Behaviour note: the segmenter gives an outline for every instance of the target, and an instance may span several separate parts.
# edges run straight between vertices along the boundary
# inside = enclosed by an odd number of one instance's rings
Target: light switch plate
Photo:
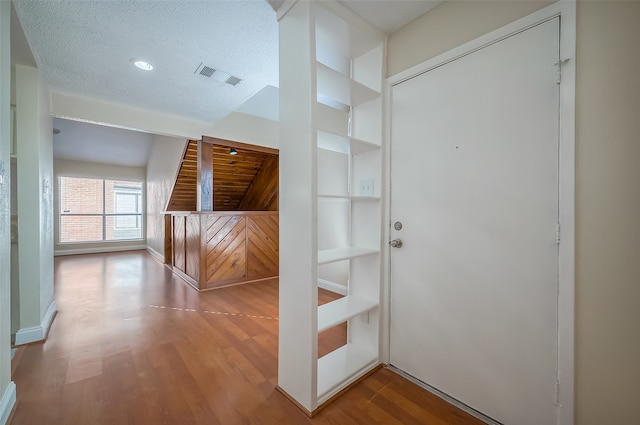
[[[362,196],[374,196],[374,179],[361,179],[359,185],[359,195]]]

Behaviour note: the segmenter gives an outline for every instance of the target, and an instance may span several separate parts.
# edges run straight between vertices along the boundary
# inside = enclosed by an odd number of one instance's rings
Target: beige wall
[[[52,123],[49,100],[49,89],[36,68],[15,64],[16,85],[17,180],[18,200],[18,235],[20,290],[20,333],[42,325],[47,312],[54,302],[53,283],[53,156]]]
[[[147,165],[147,216],[147,246],[159,254],[164,256],[164,217],[162,213],[165,209],[175,181],[187,140],[186,138],[176,138],[164,136],[154,136],[152,146]]]
[[[638,404],[640,400],[640,95],[640,58],[637,51],[640,38],[640,1],[626,2],[578,2],[577,17],[576,195],[576,319],[577,418],[580,425],[622,424],[640,423]]]
[[[440,5],[389,36],[387,50],[387,75],[391,76],[460,45],[527,15],[551,3],[550,1],[465,1],[449,0]]]
[[[10,91],[10,83],[11,79],[9,31],[11,6],[9,2],[0,2],[0,160],[4,165],[4,174],[5,183],[0,185],[0,424],[7,418],[15,396],[13,391],[15,387],[11,381],[10,371],[11,353],[10,343],[11,339],[10,321],[10,209],[9,171],[10,167],[9,153],[10,145],[9,141]]]
[[[576,166],[576,344],[576,425],[627,424],[638,423],[637,403],[640,398],[640,277],[640,189],[640,60],[636,52],[640,34],[640,2],[579,2],[577,7]],[[390,36],[388,42],[388,75],[395,74],[543,7],[547,3],[533,2],[518,2],[448,1]]]

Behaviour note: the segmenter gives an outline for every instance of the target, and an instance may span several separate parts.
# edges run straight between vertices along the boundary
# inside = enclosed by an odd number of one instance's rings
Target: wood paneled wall
[[[192,285],[201,290],[208,289],[278,276],[279,270],[279,218],[277,212],[254,212],[222,213],[212,212],[173,216],[174,255],[174,266]]]
[[[201,243],[200,232],[200,219],[199,215],[188,215],[186,218],[186,238],[185,249],[186,255],[185,266],[186,268],[185,273],[190,277],[196,281],[199,281],[200,271],[200,247]]]
[[[279,271],[279,216],[273,215],[263,215],[247,216],[247,276],[250,278],[260,278],[269,276],[278,275]]]
[[[186,216],[182,215],[173,215],[173,267],[184,273],[186,269]]]
[[[197,196],[197,211],[212,211],[213,209],[213,154],[213,146],[207,143],[198,142],[198,159],[197,182],[196,194]]]
[[[189,140],[185,148],[182,161],[166,209],[168,211],[197,211],[197,192],[196,194],[198,169],[197,165],[198,159],[198,142],[194,140]]]
[[[247,242],[246,227],[246,218],[242,216],[216,216],[206,215],[206,228],[202,230],[206,233],[206,274],[205,283],[207,287],[236,281],[246,277],[247,258],[246,251]]]
[[[239,204],[238,210],[245,211],[278,211],[279,177],[279,158],[275,155],[267,155],[264,160],[261,167],[254,178]]]
[[[277,150],[213,138],[204,137],[202,142],[190,140],[186,146],[182,162],[167,207],[167,211],[277,211],[278,206],[279,175]],[[229,154],[232,148],[236,151],[235,155]]]

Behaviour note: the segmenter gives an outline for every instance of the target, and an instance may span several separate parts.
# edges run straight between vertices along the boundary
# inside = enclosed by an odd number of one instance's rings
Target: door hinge
[[[559,394],[560,396],[560,391],[559,382],[556,382],[555,385],[555,399],[556,405],[559,405],[560,403],[560,399]]]
[[[561,83],[562,73],[562,66],[570,60],[568,59],[562,59],[564,60],[560,60],[553,65],[556,67],[557,75],[557,81],[556,79],[557,84],[560,84]]]
[[[556,223],[556,244],[560,244],[561,236],[561,228],[560,223]]]

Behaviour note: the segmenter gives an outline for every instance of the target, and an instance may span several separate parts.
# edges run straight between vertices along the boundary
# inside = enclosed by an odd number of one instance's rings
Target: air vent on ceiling
[[[241,79],[234,76],[230,76],[225,82],[228,84],[235,86],[241,82],[242,81]]]
[[[225,72],[203,64],[201,62],[193,74],[198,74],[208,78],[212,78],[218,81],[226,83],[233,86],[236,86],[243,80],[235,76],[229,74]]]
[[[203,66],[200,71],[199,74],[204,76],[207,77],[211,77],[215,71],[216,70],[207,66]]]

